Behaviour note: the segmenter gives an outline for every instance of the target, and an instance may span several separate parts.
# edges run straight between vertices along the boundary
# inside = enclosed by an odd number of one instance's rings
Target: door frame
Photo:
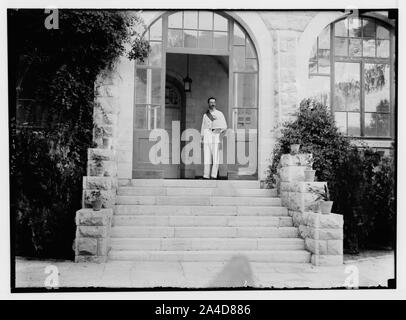
[[[206,49],[200,48],[168,47],[168,17],[175,12],[173,11],[168,11],[157,17],[151,22],[145,32],[147,32],[152,25],[161,19],[162,19],[162,39],[161,62],[161,127],[164,127],[165,115],[165,95],[166,79],[167,75],[166,70],[166,54],[169,53],[207,55],[213,55],[228,56],[229,67],[228,118],[232,129],[237,129],[236,124],[235,114],[234,110],[236,109],[234,95],[234,75],[236,71],[233,67],[233,45],[234,23],[237,23],[246,36],[248,36],[251,42],[256,55],[258,70],[254,72],[257,76],[256,95],[256,120],[257,140],[256,153],[257,151],[256,162],[257,162],[256,167],[257,169],[255,178],[259,178],[259,134],[260,136],[259,127],[259,58],[257,50],[251,36],[243,26],[233,17],[225,13],[214,10],[211,11],[226,18],[228,22],[228,42],[227,49]],[[246,177],[242,176],[241,179],[252,179],[252,176]],[[186,95],[184,100],[182,96],[182,102],[186,103]],[[181,125],[186,123],[182,118]],[[251,72],[245,72],[237,71],[240,73],[253,73]],[[181,127],[181,133],[185,129]],[[134,172],[135,168],[133,166],[132,171]],[[135,64],[135,68],[140,67]],[[150,69],[155,67],[146,67]],[[182,115],[186,114],[183,111]],[[136,115],[134,111],[134,118]]]

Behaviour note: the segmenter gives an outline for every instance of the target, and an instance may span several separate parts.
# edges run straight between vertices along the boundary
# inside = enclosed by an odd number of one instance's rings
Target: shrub
[[[393,248],[395,246],[396,224],[396,216],[395,169],[393,157],[384,157],[377,168],[376,167],[372,182],[372,190],[374,191],[369,194],[369,201],[373,218],[374,227],[371,231],[368,238],[368,242],[375,246],[382,247],[389,247]]]
[[[14,222],[16,251],[19,255],[61,258],[73,258],[72,244],[75,234],[74,214],[81,207],[82,193],[82,178],[86,172],[87,151],[92,145],[93,111],[94,105],[94,83],[99,74],[114,67],[114,62],[125,53],[125,47],[129,44],[128,56],[132,59],[142,59],[149,50],[149,44],[137,33],[132,32],[130,28],[141,22],[138,17],[130,12],[109,10],[59,10],[59,30],[47,30],[44,26],[44,10],[8,10],[9,47],[9,65],[17,67],[9,73],[15,84],[16,91],[11,90],[11,101],[18,100],[25,91],[23,78],[28,75],[36,81],[28,81],[31,85],[29,98],[33,101],[32,110],[40,108],[44,115],[49,115],[45,120],[46,125],[34,130],[32,123],[28,123],[31,127],[21,127],[21,122],[16,123],[16,117],[10,118],[10,163],[11,211]],[[10,112],[16,111],[16,103],[11,102]]]
[[[269,169],[267,181],[269,185],[274,186],[275,182],[273,175],[277,173],[277,168],[282,154],[289,153],[289,146],[297,141],[300,136],[301,151],[312,153],[314,162],[313,167],[316,172],[317,178],[321,181],[330,181],[334,168],[337,164],[341,154],[345,152],[350,146],[350,141],[338,131],[334,120],[326,106],[315,100],[310,99],[306,99],[301,102],[296,120],[289,123],[284,123],[280,138],[274,147],[272,163]]]
[[[312,99],[306,99],[301,102],[295,121],[285,123],[281,132],[281,136],[273,151],[272,163],[268,171],[267,181],[269,185],[275,186],[274,176],[277,172],[281,155],[289,152],[289,145],[297,142],[297,136],[300,135],[301,151],[312,153],[317,177],[319,181],[327,181],[330,188],[331,197],[334,202],[333,212],[344,215],[344,244],[346,251],[357,252],[361,249],[370,248],[380,245],[393,245],[395,232],[394,185],[394,170],[393,161],[385,158],[381,161],[380,155],[366,146],[358,148],[351,144],[350,139],[344,136],[338,131],[334,120],[326,106]]]

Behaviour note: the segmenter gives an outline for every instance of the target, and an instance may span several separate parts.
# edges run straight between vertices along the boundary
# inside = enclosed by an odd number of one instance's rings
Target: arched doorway
[[[235,154],[233,162],[223,147],[223,164],[219,175],[226,179],[257,179],[258,175],[257,155],[258,127],[258,64],[257,53],[249,36],[237,22],[220,12],[206,11],[179,11],[166,13],[157,19],[146,31],[145,36],[150,42],[151,50],[149,57],[144,61],[137,61],[135,68],[135,91],[133,151],[133,178],[173,178],[175,170],[173,164],[161,164],[151,164],[149,151],[155,142],[148,139],[150,133],[153,129],[169,128],[165,90],[168,86],[167,75],[169,71],[179,74],[181,79],[189,74],[192,79],[192,90],[184,95],[185,100],[181,125],[182,133],[185,128],[200,130],[201,118],[207,106],[207,97],[216,96],[220,110],[224,113],[229,128],[234,130],[233,134]],[[183,167],[177,177],[194,178],[201,176],[202,163]],[[228,148],[230,138],[227,135],[227,141],[223,146]],[[172,142],[173,131],[169,140]],[[172,150],[168,152],[173,156]],[[190,64],[185,63],[190,59]]]

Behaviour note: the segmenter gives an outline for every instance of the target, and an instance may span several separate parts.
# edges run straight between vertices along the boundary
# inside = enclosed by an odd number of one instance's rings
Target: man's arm
[[[227,123],[223,113],[221,113],[223,123],[221,123],[225,126],[224,127],[222,126],[223,131],[227,129]]]
[[[203,140],[205,129],[206,131],[209,127],[208,119],[205,113],[203,116],[201,128],[201,140]]]
[[[216,129],[216,132],[219,133],[223,133],[227,128],[227,124],[223,113],[221,112],[219,112],[219,120],[218,118],[219,124],[219,128]]]

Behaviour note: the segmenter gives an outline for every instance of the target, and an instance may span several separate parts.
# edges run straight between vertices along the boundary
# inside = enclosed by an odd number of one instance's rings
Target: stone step
[[[304,250],[284,250],[266,251],[262,250],[252,251],[228,250],[222,251],[213,250],[205,251],[148,251],[126,250],[111,250],[109,254],[109,259],[112,260],[148,261],[227,261],[237,255],[246,257],[251,262],[278,262],[301,263],[309,263],[311,254]]]
[[[222,187],[224,188],[217,187],[213,188],[209,187],[204,188],[202,187],[187,188],[187,187],[159,187],[120,187],[118,190],[118,195],[122,195],[124,196],[128,195],[149,196],[191,196],[195,195],[214,196],[231,196],[276,197],[277,195],[276,189],[264,189],[246,188]]]
[[[124,238],[194,238],[198,237],[207,238],[237,238],[241,237],[252,238],[298,238],[298,229],[294,227],[169,227],[161,226],[157,227],[147,226],[138,227],[132,226],[113,226],[111,232],[111,237]]]
[[[151,187],[155,187],[159,186],[164,187],[185,187],[190,188],[201,187],[205,188],[209,187],[213,188],[218,187],[223,187],[230,188],[228,187],[243,188],[260,188],[260,182],[256,180],[249,181],[245,180],[205,180],[183,179],[131,179],[133,180],[119,179],[119,186]]]
[[[158,215],[176,216],[180,215],[184,216],[186,215],[194,216],[203,215],[207,216],[209,215],[218,216],[228,215],[243,216],[287,216],[288,212],[287,208],[279,206],[190,206],[186,205],[182,206],[176,205],[169,206],[159,205],[116,205],[115,210],[115,215]]]
[[[246,238],[231,239],[229,238],[179,238],[175,239],[165,238],[111,238],[111,248],[118,251],[127,250],[189,250],[269,250],[305,250],[304,240],[297,238],[265,239],[267,238],[258,239]]]
[[[281,198],[255,197],[238,197],[216,196],[194,196],[117,196],[116,203],[119,204],[128,204],[151,205],[192,205],[215,206],[281,206]]]
[[[136,215],[120,215],[113,217],[113,226],[220,226],[258,226],[285,227],[289,227],[293,226],[292,218],[288,216],[284,217],[250,216],[164,216]]]

